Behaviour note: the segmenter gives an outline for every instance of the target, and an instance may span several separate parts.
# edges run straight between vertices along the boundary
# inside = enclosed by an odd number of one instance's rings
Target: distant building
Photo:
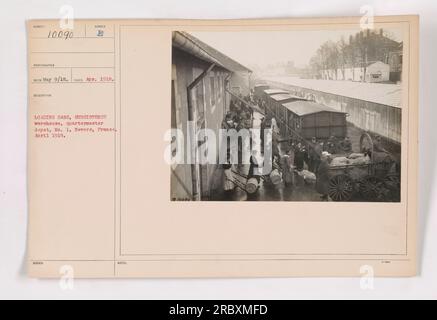
[[[379,61],[368,63],[361,67],[347,67],[343,69],[331,70],[322,70],[322,78],[326,80],[348,80],[352,81],[375,82],[385,82],[390,80],[390,66],[387,64]]]
[[[361,68],[363,71],[365,82],[382,82],[389,81],[390,70],[390,66],[387,64],[380,61],[376,61],[376,62],[367,63],[366,68]]]
[[[318,73],[311,78],[330,80],[345,80],[367,82],[385,82],[387,81],[396,82],[401,80],[402,66],[402,53],[403,43],[394,40],[386,36],[383,29],[373,31],[369,30],[362,31],[353,36],[351,35],[347,44],[342,44],[341,49],[337,48],[335,53],[321,53],[320,50],[316,54],[314,61],[323,61],[313,64],[313,69]],[[320,66],[329,66],[327,70]]]
[[[402,42],[398,42],[390,38],[385,35],[383,29],[378,29],[372,30],[368,29],[360,32],[355,35],[355,37],[350,37],[349,45],[356,59],[355,60],[356,62],[361,61],[381,61],[388,64],[388,60],[390,52],[399,51],[400,47],[402,50]]]

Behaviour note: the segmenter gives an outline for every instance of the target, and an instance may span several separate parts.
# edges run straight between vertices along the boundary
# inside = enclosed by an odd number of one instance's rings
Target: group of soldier
[[[252,126],[252,120],[253,110],[248,105],[244,103],[240,100],[231,100],[230,106],[229,110],[225,116],[222,127],[225,129],[236,129],[237,131],[243,129],[250,129]]]
[[[279,168],[282,172],[283,179],[286,185],[294,184],[294,173],[304,171],[314,173],[321,184],[324,175],[323,168],[329,167],[329,163],[324,155],[328,154],[347,153],[352,152],[352,145],[348,136],[343,139],[332,136],[326,140],[318,140],[314,137],[309,141],[297,138],[281,140],[279,128],[274,117],[266,111],[264,118],[261,119],[261,153],[263,153],[264,142],[264,129],[272,129],[272,158],[274,167]],[[254,108],[263,111],[264,100],[254,101],[253,94],[246,97],[240,97],[232,99],[229,110],[225,116],[222,127],[226,129],[251,129],[253,122],[253,116]],[[251,157],[248,178],[253,174],[254,169],[258,164],[255,157]],[[229,169],[231,166],[227,164],[226,168]],[[324,189],[319,192],[325,194]]]

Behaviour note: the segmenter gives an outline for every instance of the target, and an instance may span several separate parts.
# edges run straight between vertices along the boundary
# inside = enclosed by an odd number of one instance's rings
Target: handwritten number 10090
[[[65,39],[63,40],[71,39],[73,36],[73,32],[71,31],[54,31],[50,30],[47,37],[49,38],[60,39]]]

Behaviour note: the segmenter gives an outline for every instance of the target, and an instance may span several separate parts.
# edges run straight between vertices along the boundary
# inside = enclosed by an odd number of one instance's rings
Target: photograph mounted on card
[[[167,277],[265,277],[308,276],[362,276],[364,269],[376,276],[413,276],[416,272],[418,82],[418,16],[373,17],[371,23],[363,23],[362,17],[240,20],[76,20],[73,27],[61,26],[58,20],[28,20],[29,130],[28,162],[29,196],[29,276],[42,278],[62,276],[66,266],[80,278]]]

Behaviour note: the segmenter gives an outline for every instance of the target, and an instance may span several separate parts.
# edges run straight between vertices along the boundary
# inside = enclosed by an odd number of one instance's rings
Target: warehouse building
[[[197,146],[205,151],[202,156],[208,157],[209,147],[205,140],[198,142],[196,137],[191,137],[191,141],[186,141],[189,136],[189,131],[194,132],[207,128],[213,130],[218,138],[220,129],[231,99],[229,91],[240,83],[242,77],[240,73],[250,73],[250,70],[242,66],[228,57],[207,45],[187,32],[173,32],[172,40],[171,127],[182,131],[185,141],[184,151],[185,163],[188,163],[188,156],[195,160],[198,156],[193,146]],[[171,200],[208,200],[215,189],[221,187],[221,180],[216,178],[218,167],[215,163],[209,164],[173,164],[171,170]],[[176,144],[172,145],[172,152],[174,156],[178,152]],[[191,131],[187,126],[189,120],[195,124]],[[216,142],[216,153],[218,157],[219,146]]]

